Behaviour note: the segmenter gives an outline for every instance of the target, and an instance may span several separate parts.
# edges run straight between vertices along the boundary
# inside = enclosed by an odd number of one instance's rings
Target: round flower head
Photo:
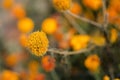
[[[42,24],[42,30],[48,34],[53,34],[57,29],[57,21],[53,18],[48,18],[44,20]]]
[[[46,52],[47,51],[49,42],[45,33],[41,31],[40,33],[40,31],[36,31],[36,32],[31,33],[28,38],[27,45],[27,46],[31,51],[34,55],[39,56],[43,56]]]
[[[100,58],[95,54],[88,56],[85,61],[84,63],[86,67],[87,68],[91,71],[93,71],[91,72],[97,71],[97,70],[100,65]]]
[[[19,31],[21,31],[23,33],[27,33],[33,30],[34,26],[34,23],[32,19],[28,18],[24,18],[18,21],[18,27]]]
[[[55,7],[57,9],[61,11],[64,11],[69,9],[71,5],[71,0],[53,0],[53,4]]]

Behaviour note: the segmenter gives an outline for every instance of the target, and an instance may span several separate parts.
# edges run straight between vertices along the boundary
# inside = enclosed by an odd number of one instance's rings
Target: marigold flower
[[[21,34],[19,40],[20,44],[24,47],[25,47],[27,42],[27,38],[28,38],[26,34]]]
[[[118,37],[118,33],[116,29],[111,29],[110,32],[110,42],[112,43],[116,42],[116,41]]]
[[[48,18],[44,20],[42,24],[42,30],[48,34],[53,34],[57,29],[57,21],[53,18]]]
[[[1,75],[2,80],[19,80],[18,75],[14,72],[7,70],[6,70],[2,72],[2,77]]]
[[[45,70],[49,72],[50,71],[52,71],[55,67],[55,59],[48,55],[46,57],[45,55],[42,59],[42,66]]]
[[[46,52],[48,48],[49,42],[46,35],[43,31],[39,32],[41,31],[38,31],[31,33],[28,38],[27,45],[27,46],[31,51],[34,55],[39,56],[43,56]]]
[[[74,2],[70,9],[71,12],[78,15],[79,14],[82,12],[82,9],[80,5],[76,2]]]
[[[106,75],[103,77],[103,80],[110,80],[110,77]]]
[[[57,10],[62,11],[68,10],[70,8],[71,4],[72,1],[70,0],[53,0],[53,4]]]
[[[90,37],[87,35],[76,35],[72,37],[70,41],[70,44],[74,50],[79,50],[87,47],[88,41],[89,43]]]
[[[14,6],[11,11],[14,16],[18,19],[21,19],[25,17],[26,15],[26,13],[23,7],[21,7],[23,6],[18,4]]]
[[[102,4],[102,0],[83,0],[83,4],[87,7],[88,7],[94,10],[99,10],[97,9],[101,8]]]
[[[93,72],[97,70],[100,65],[100,61],[99,57],[95,54],[88,56],[85,61],[84,64],[86,67],[87,68],[91,71]]]
[[[28,18],[24,18],[18,21],[18,29],[23,33],[27,33],[33,30],[34,26],[34,21],[33,23],[32,19]]]

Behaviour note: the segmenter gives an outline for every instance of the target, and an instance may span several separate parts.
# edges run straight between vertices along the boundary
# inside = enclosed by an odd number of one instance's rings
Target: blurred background
[[[105,11],[108,15],[107,19],[108,23],[106,23],[108,27],[106,29],[107,41],[105,35],[103,31],[94,25],[73,16],[63,11],[58,10],[55,6],[53,0],[0,0],[0,80],[120,80],[120,49],[119,51],[120,45],[120,0],[106,0],[106,9]],[[104,16],[103,11],[102,0],[72,0],[69,11],[73,14],[95,22],[99,24],[104,24]],[[26,47],[27,40],[30,33],[40,30],[39,31],[43,30],[47,35],[49,42],[49,49],[54,49],[55,51],[59,50],[60,52],[65,51],[73,52],[82,50],[86,49],[86,52],[75,54],[70,55],[66,54],[57,54],[57,52],[53,53],[48,51],[44,56],[40,57],[36,56],[29,50]],[[88,51],[93,45],[95,49]],[[65,5],[63,0],[63,4],[58,4],[63,6]],[[69,1],[71,0],[67,0],[65,2]],[[104,29],[104,25],[103,27],[102,29]]]

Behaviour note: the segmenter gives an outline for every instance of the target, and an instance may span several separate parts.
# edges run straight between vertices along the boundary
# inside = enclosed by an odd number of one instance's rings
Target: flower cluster
[[[43,56],[46,52],[48,48],[49,42],[47,38],[45,33],[43,31],[39,32],[41,31],[37,31],[32,33],[31,33],[28,38],[27,45],[27,47],[31,50],[34,55],[39,56]]]

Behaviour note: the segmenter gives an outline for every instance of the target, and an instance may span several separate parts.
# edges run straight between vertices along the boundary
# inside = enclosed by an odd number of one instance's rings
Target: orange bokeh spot
[[[85,6],[94,10],[99,10],[97,9],[101,8],[102,4],[102,0],[83,0],[83,3]]]
[[[21,46],[26,47],[27,40],[28,36],[25,34],[21,34],[19,40],[19,41],[21,45]]]
[[[24,18],[26,15],[25,9],[24,9],[22,5],[17,5],[13,6],[13,7],[11,11],[14,16],[18,19]]]
[[[13,5],[14,1],[12,0],[3,0],[2,4],[3,8],[8,9],[10,9]]]
[[[82,12],[82,9],[80,5],[76,2],[75,1],[70,9],[71,12],[78,15],[79,14]]]
[[[47,70],[48,72],[53,70],[55,67],[55,59],[48,55],[46,57],[45,55],[42,59],[42,66],[46,72]]]

